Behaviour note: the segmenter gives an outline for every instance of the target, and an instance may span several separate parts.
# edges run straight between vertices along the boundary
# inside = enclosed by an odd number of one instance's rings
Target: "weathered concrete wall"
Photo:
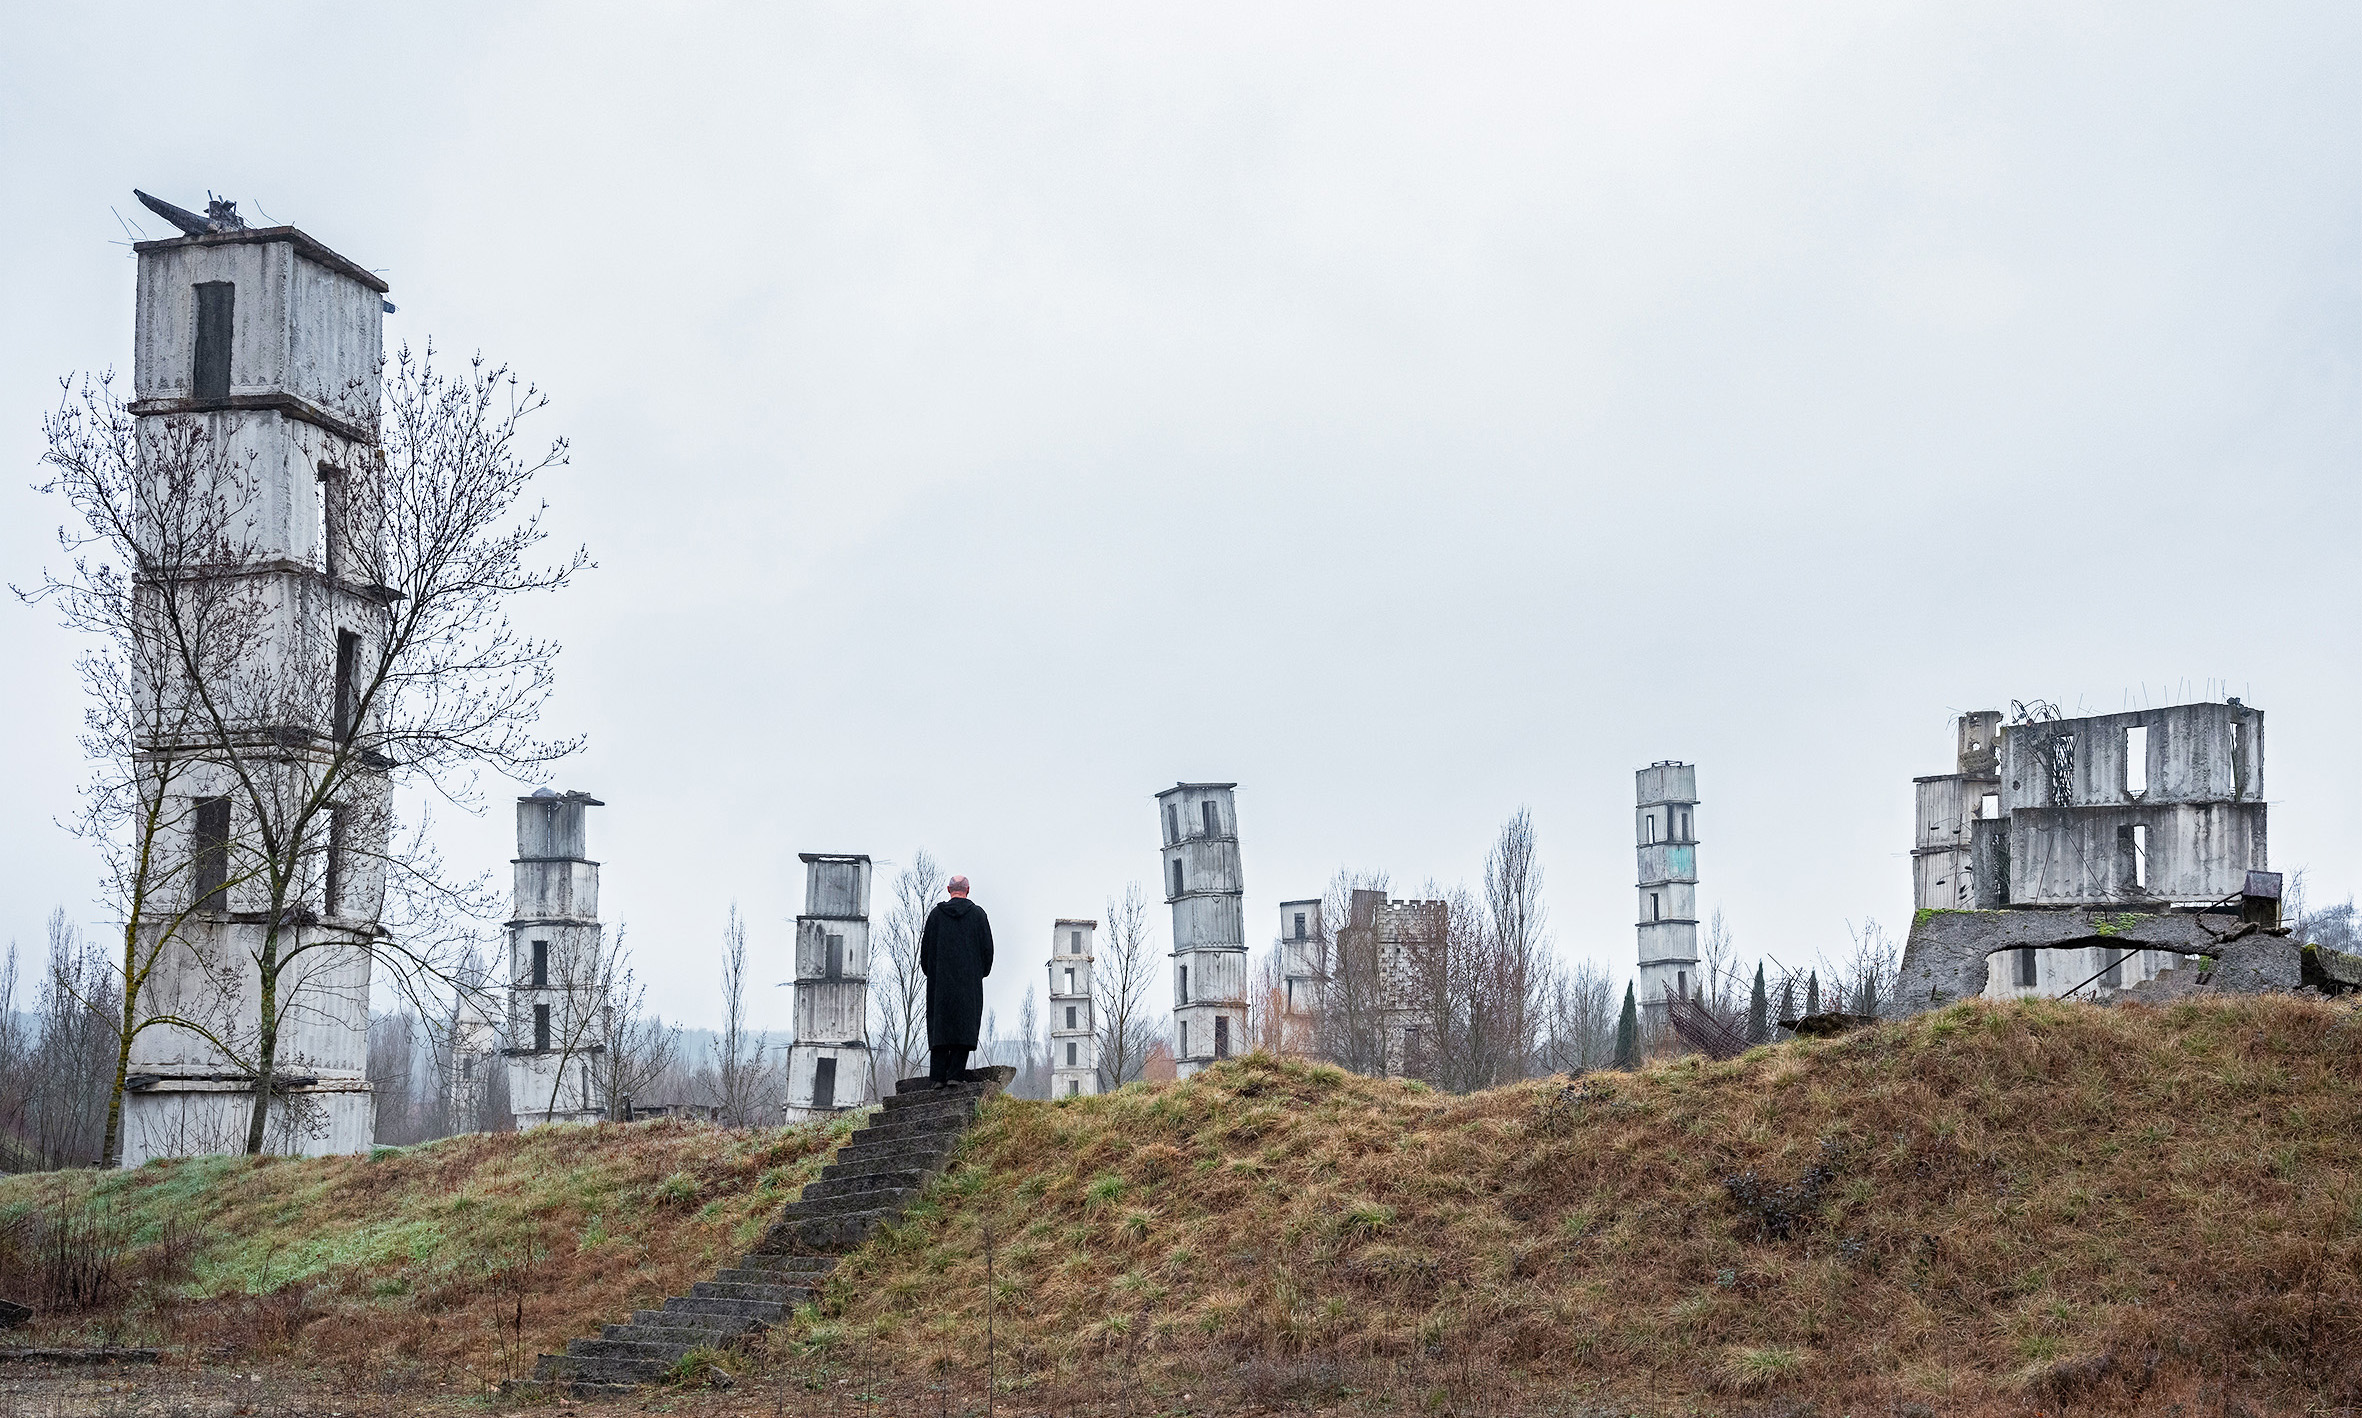
[[[2240,893],[2248,871],[2267,868],[2266,806],[2260,803],[2145,803],[2097,808],[2023,807],[2009,814],[2010,904],[2039,905],[2142,901],[2204,903]],[[2146,855],[2145,885],[2136,885],[2130,852],[2120,829],[2145,827]]]
[[[2223,802],[2260,802],[2263,798],[2263,712],[2235,703],[2185,705],[2056,722],[2013,725],[2002,736],[2004,810],[2013,816],[2026,807],[2119,806]],[[2132,793],[2126,771],[2127,729],[2146,729],[2146,786],[2138,795]],[[2063,753],[2072,760],[2063,765],[2068,795],[2062,802],[2054,791],[2052,768]]]
[[[1242,871],[1233,783],[1180,783],[1156,795],[1162,843],[1163,890],[1171,913],[1177,1073],[1185,1078],[1216,1058],[1246,1052],[1247,984]]]
[[[1909,1013],[1986,995],[1991,985],[1989,962],[1999,951],[2028,947],[2043,951],[2088,949],[2111,945],[2120,952],[2138,945],[2175,955],[2207,954],[2217,949],[2214,939],[2189,913],[2145,914],[2084,909],[2053,910],[1923,910],[1916,915],[1905,949],[1896,1010]]]
[[[799,858],[806,866],[806,913],[797,918],[794,951],[793,1041],[789,1049],[787,1120],[809,1121],[873,1101],[876,1095],[875,1065],[867,1045],[867,975],[870,959],[870,901],[873,867],[867,855],[805,853]],[[834,1061],[829,1093],[824,1101],[817,1093],[823,1060]],[[832,937],[837,968],[831,971]]]
[[[1048,962],[1051,1087],[1052,1097],[1092,1095],[1100,1091],[1099,1052],[1094,1005],[1092,973],[1096,920],[1061,918],[1054,923],[1051,955]]]

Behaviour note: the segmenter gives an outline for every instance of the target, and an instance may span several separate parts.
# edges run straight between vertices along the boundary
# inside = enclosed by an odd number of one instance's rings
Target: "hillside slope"
[[[985,1230],[992,1232],[997,1374],[1019,1409],[1149,1391],[1169,1406],[1488,1407],[1495,1412],[1613,1400],[1625,1410],[1792,1411],[1802,1402],[1946,1413],[2242,1403],[2259,1412],[2346,1403],[2362,1380],[2362,1022],[2330,1005],[2285,998],[2208,999],[2163,1009],[1974,1003],[1837,1040],[1787,1042],[1720,1065],[1692,1061],[1454,1097],[1258,1055],[1180,1082],[1052,1103],[998,1100],[908,1220],[843,1263],[826,1298],[745,1362],[759,1386],[832,1383],[828,1371],[968,1392],[985,1371]],[[723,1134],[686,1124],[453,1139],[374,1161],[162,1163],[119,1178],[69,1174],[0,1181],[0,1228],[96,1199],[142,1228],[150,1285],[46,1331],[99,1326],[461,1386],[529,1368],[532,1354],[682,1285],[744,1243],[820,1164],[837,1134],[814,1128]],[[183,1237],[178,1259],[156,1256],[167,1217]]]

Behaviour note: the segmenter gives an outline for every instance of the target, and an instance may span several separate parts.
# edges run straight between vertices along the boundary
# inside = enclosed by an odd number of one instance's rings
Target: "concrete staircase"
[[[942,1170],[985,1098],[1006,1088],[1016,1070],[1003,1066],[976,1071],[981,1081],[939,1089],[927,1079],[905,1079],[794,1202],[783,1208],[753,1252],[655,1310],[634,1311],[629,1323],[605,1325],[599,1337],[572,1340],[564,1354],[539,1356],[535,1381],[579,1395],[622,1392],[664,1378],[691,1349],[731,1347],[787,1318],[795,1304],[811,1300],[843,1254],[857,1248],[882,1225],[897,1220],[932,1175]]]

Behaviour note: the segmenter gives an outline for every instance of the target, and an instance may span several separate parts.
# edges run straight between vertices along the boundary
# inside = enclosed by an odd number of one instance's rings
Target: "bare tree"
[[[1894,1006],[1899,989],[1901,970],[1901,946],[1873,919],[1865,918],[1859,929],[1847,922],[1848,943],[1844,956],[1833,965],[1825,961],[1820,973],[1834,993],[1822,1001],[1824,1007],[1862,1015],[1878,1015]]]
[[[751,1048],[746,1035],[746,945],[744,924],[735,902],[731,903],[725,929],[722,971],[723,1025],[717,1049],[716,1070],[718,1101],[728,1125],[741,1127],[753,1124],[762,1069],[759,1045]]]
[[[1719,905],[1710,914],[1707,927],[1700,940],[1701,975],[1696,993],[1698,1002],[1717,1016],[1729,1014],[1731,998],[1739,987],[1736,947]]]
[[[1525,1077],[1529,1073],[1541,1029],[1540,1009],[1550,957],[1547,908],[1542,897],[1543,875],[1530,811],[1522,807],[1502,827],[1486,863],[1483,890],[1487,922],[1485,1002],[1492,1018],[1475,1027],[1482,1036],[1480,1070],[1490,1075],[1487,1085]]]
[[[1396,1005],[1400,982],[1391,977],[1376,940],[1375,912],[1386,901],[1389,879],[1384,871],[1357,871],[1340,868],[1326,888],[1314,956],[1320,982],[1312,1032],[1318,1054],[1353,1072],[1382,1076],[1388,1072],[1386,1025],[1388,1013]]]
[[[1102,1086],[1111,1090],[1138,1077],[1157,1034],[1148,1003],[1158,964],[1152,951],[1148,901],[1139,882],[1129,883],[1122,898],[1109,898],[1106,907],[1107,928],[1103,951],[1092,973],[1101,1044]]]
[[[1046,1098],[1048,1094],[1047,1082],[1041,1065],[1043,1040],[1035,987],[1029,982],[1021,1004],[1019,1028],[1021,1050],[1020,1085],[1016,1095],[1022,1098]]]
[[[1619,998],[1611,975],[1586,959],[1569,971],[1556,972],[1550,986],[1545,1053],[1548,1067],[1571,1074],[1610,1066],[1615,1053]]]
[[[877,1016],[873,1031],[874,1046],[879,1063],[892,1066],[894,1079],[915,1076],[926,1062],[926,979],[918,961],[926,917],[943,897],[946,877],[928,852],[920,848],[894,879],[881,938],[884,950],[873,955],[871,996]],[[876,968],[880,953],[885,968],[882,975]]]
[[[246,1151],[263,1150],[288,1024],[305,1009],[340,1017],[365,1010],[370,960],[385,963],[403,989],[439,977],[454,918],[493,908],[485,882],[449,879],[420,829],[406,838],[393,819],[393,789],[408,785],[472,807],[481,768],[529,779],[579,745],[531,734],[554,680],[556,644],[519,635],[508,610],[516,598],[561,587],[590,563],[581,551],[549,567],[528,563],[545,534],[524,496],[537,473],[566,461],[562,439],[537,455],[519,451],[523,423],[547,401],[480,359],[458,376],[401,350],[376,410],[383,446],[322,455],[291,441],[287,456],[317,458],[327,516],[319,564],[291,569],[280,549],[259,542],[253,517],[262,490],[252,467],[203,444],[203,419],[171,419],[143,432],[102,380],[45,422],[53,481],[84,525],[67,536],[75,568],[37,589],[97,629],[115,615],[145,627],[132,652],[155,654],[126,673],[156,676],[190,707],[166,724],[138,726],[143,751],[163,733],[193,766],[170,790],[226,803],[225,822],[199,824],[201,845],[237,864],[238,889],[193,892],[218,921],[246,929],[210,935],[222,956],[178,977],[238,969],[243,1006],[234,1031],[188,1021],[253,1082]],[[337,619],[293,611],[313,602],[338,606]]]

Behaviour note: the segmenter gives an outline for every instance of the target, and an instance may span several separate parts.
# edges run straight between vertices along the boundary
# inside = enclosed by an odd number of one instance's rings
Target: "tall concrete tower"
[[[1060,919],[1055,922],[1049,969],[1050,1036],[1053,1097],[1097,1094],[1100,1090],[1098,1046],[1093,1005],[1093,947],[1097,922],[1093,920]]]
[[[1697,799],[1694,765],[1664,760],[1636,772],[1636,845],[1638,857],[1638,993],[1645,1008],[1662,1020],[1669,995],[1689,996],[1699,988],[1696,895],[1697,873],[1694,815]]]
[[[155,917],[189,911],[146,986],[153,1007],[205,1026],[143,1029],[130,1053],[120,1162],[244,1149],[253,1104],[247,1064],[212,1041],[252,1041],[262,1021],[254,964],[271,920],[261,864],[285,846],[260,847],[255,808],[306,801],[354,733],[342,691],[389,624],[386,592],[343,576],[325,508],[344,470],[376,458],[384,281],[294,227],[247,228],[230,202],[214,202],[204,217],[145,199],[188,235],[138,243],[131,412],[142,457],[160,463],[182,457],[193,491],[141,509],[141,536],[162,549],[167,575],[135,572],[132,604],[151,625],[163,605],[186,596],[253,607],[253,631],[214,701],[249,745],[237,759],[196,762],[163,789],[161,808],[177,863]],[[316,1156],[367,1150],[373,1140],[374,1102],[365,1072],[372,941],[379,935],[388,793],[384,768],[365,761],[342,776],[339,806],[316,815],[305,835],[306,881],[280,917],[277,950],[293,963],[278,981],[277,1091],[266,1115],[266,1151]],[[139,746],[161,763],[200,752],[211,734],[185,719],[185,700],[139,695]]]
[[[1242,879],[1232,783],[1200,784],[1180,783],[1156,795],[1163,832],[1163,876],[1172,916],[1176,1073],[1182,1078],[1241,1049],[1245,1039],[1247,976]]]
[[[603,935],[598,913],[599,863],[587,858],[587,810],[604,804],[586,793],[543,788],[517,801],[517,855],[513,862],[513,917],[507,924],[509,952],[508,1105],[520,1128],[555,1122],[593,1122],[607,1115],[607,1102],[597,1079],[607,1031],[601,1009],[607,1003]]]
[[[1284,997],[1281,1003],[1286,1022],[1283,1033],[1290,1048],[1307,1048],[1309,1040],[1296,1037],[1301,1032],[1308,1032],[1329,973],[1321,898],[1280,902],[1280,927],[1278,939],[1281,955]]]
[[[847,1108],[865,1105],[873,1099],[873,1063],[867,1040],[867,968],[870,952],[869,921],[872,863],[867,855],[801,854],[807,870],[807,909],[796,921],[793,1039],[789,1054],[787,1121],[819,1121]]]

